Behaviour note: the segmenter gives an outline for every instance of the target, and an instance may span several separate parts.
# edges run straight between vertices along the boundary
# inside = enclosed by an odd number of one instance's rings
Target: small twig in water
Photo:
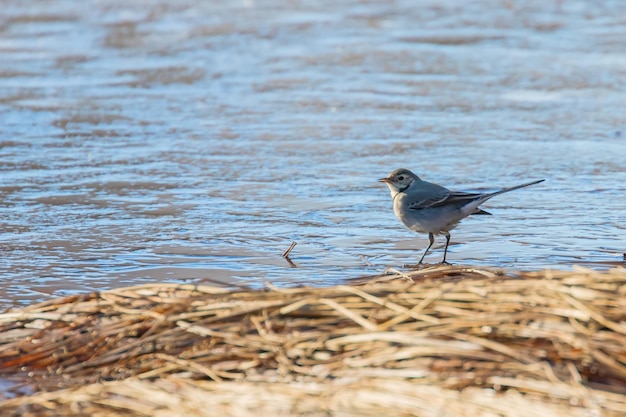
[[[373,267],[374,265],[369,261],[369,257],[365,255],[359,255],[361,260],[369,267]]]
[[[282,257],[287,258],[289,257],[290,252],[294,249],[297,244],[297,242],[293,241],[295,242],[292,242],[288,249],[282,253]]]

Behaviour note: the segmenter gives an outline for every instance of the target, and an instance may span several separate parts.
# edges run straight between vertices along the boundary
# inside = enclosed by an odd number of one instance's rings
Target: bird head
[[[398,193],[403,192],[410,188],[412,184],[420,180],[418,176],[409,170],[401,168],[393,171],[387,177],[377,180],[384,183],[388,186],[390,191],[393,196]]]

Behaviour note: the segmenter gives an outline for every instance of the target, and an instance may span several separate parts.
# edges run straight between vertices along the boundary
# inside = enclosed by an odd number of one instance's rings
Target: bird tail
[[[466,215],[486,215],[491,214],[483,210],[478,208],[478,207],[486,201],[497,195],[532,185],[545,181],[544,178],[540,180],[534,181],[511,187],[501,189],[501,190],[492,193],[482,194],[466,194],[461,196],[461,198],[467,199],[471,198],[471,201],[464,204],[461,209],[463,212],[467,213]]]
[[[542,180],[538,180],[522,184],[515,186],[504,188],[498,191],[492,193],[486,194],[484,196],[481,201],[485,201],[497,195],[501,194],[518,189],[526,187],[543,182],[546,179],[540,179]]]

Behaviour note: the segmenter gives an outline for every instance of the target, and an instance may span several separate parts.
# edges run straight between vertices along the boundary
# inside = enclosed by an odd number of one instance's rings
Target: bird
[[[440,185],[423,180],[410,170],[403,168],[393,170],[388,176],[377,180],[386,184],[393,200],[393,207],[395,215],[410,230],[421,233],[428,233],[429,244],[417,265],[422,264],[426,255],[435,241],[435,235],[444,235],[446,239],[443,258],[440,264],[447,264],[446,259],[450,238],[450,231],[455,228],[462,219],[471,215],[491,215],[478,207],[491,198],[504,193],[543,182],[545,179],[537,180],[487,193],[472,193],[450,190]]]

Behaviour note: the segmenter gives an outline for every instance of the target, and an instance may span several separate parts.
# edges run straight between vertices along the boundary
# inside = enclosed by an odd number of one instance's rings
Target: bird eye
[[[402,175],[398,176],[398,180],[401,181],[405,180],[404,179],[404,177],[405,176]]]

